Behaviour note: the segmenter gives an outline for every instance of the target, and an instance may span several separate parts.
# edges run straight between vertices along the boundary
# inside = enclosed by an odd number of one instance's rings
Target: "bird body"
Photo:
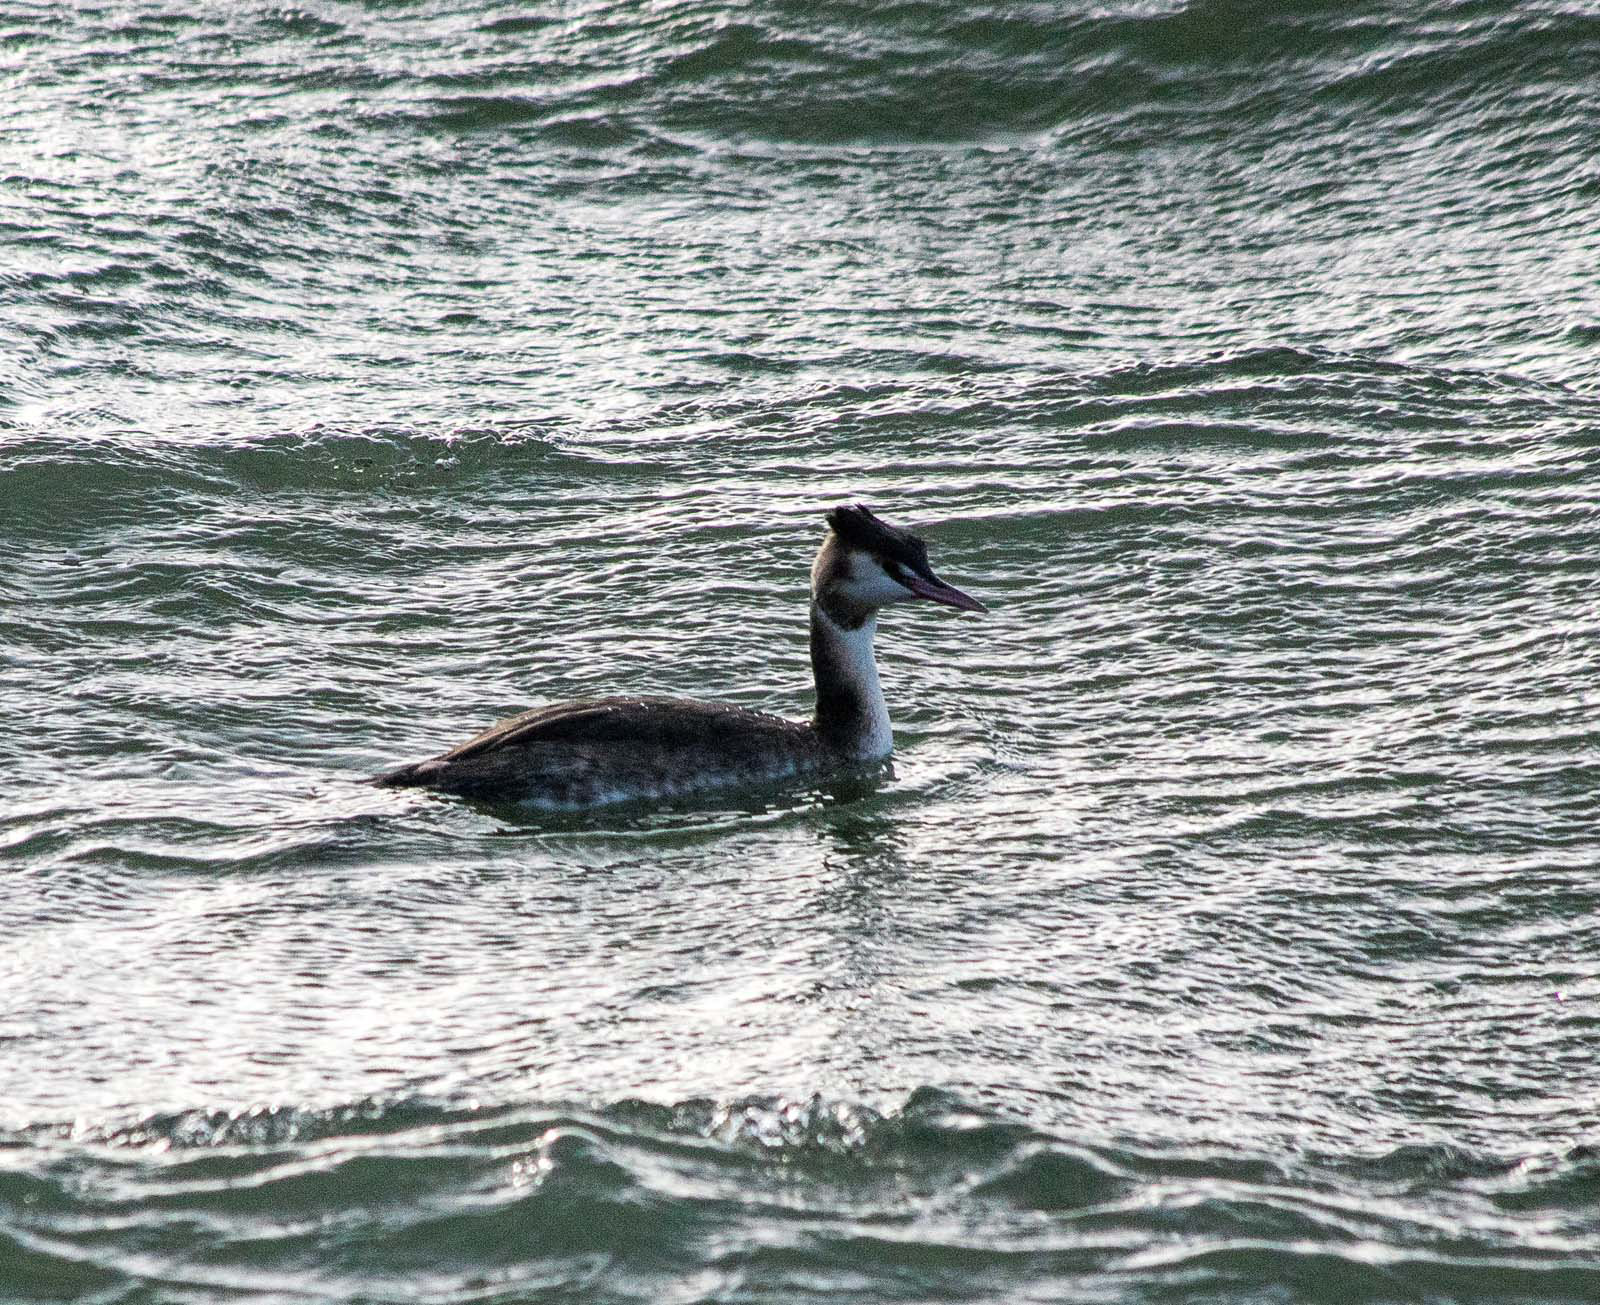
[[[377,782],[387,786],[419,786],[484,800],[531,800],[544,807],[580,808],[633,799],[671,799],[705,788],[770,782],[826,771],[834,759],[808,724],[737,707],[666,697],[605,697],[541,708],[510,718],[443,755],[388,773]],[[714,758],[714,781],[708,782],[708,766]]]

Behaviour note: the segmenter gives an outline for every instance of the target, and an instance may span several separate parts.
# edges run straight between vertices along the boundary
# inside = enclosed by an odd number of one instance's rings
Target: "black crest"
[[[832,508],[826,515],[827,524],[845,545],[873,554],[885,562],[896,562],[914,572],[931,578],[926,544],[922,538],[905,530],[891,526],[881,520],[862,504]]]

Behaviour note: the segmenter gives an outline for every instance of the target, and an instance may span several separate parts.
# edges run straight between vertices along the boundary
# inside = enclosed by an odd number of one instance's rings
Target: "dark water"
[[[0,978],[0,1301],[1585,1301],[1600,1299],[1600,589],[1599,18],[1579,4],[1409,4],[582,4],[8,5],[0,20]],[[925,528],[941,571],[992,605],[989,618],[894,611],[879,642],[899,752],[879,779],[557,819],[382,792],[356,782],[531,704],[596,692],[676,692],[805,714],[805,574],[827,505],[855,498]]]

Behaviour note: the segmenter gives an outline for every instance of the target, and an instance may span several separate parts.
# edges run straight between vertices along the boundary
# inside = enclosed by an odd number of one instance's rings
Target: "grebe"
[[[537,709],[506,720],[443,755],[395,769],[374,781],[386,787],[420,787],[476,799],[525,802],[551,808],[579,808],[628,799],[675,797],[705,789],[815,775],[888,757],[894,740],[872,648],[879,608],[921,598],[969,612],[986,612],[983,604],[933,575],[922,538],[884,523],[862,505],[838,507],[825,514],[829,528],[811,569],[810,650],[816,689],[816,715],[807,723],[737,707],[674,698],[616,697],[582,700]]]

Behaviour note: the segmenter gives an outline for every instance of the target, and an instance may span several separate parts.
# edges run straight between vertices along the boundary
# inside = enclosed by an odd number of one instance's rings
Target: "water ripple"
[[[0,840],[0,1152],[0,1296],[290,1300],[1593,1299],[1589,1072],[1596,1019],[1596,472],[1594,20],[1561,3],[1241,7],[1221,0],[1049,7],[594,1],[539,15],[495,5],[237,7],[196,16],[159,2],[27,2],[0,19],[14,67],[0,139]],[[803,597],[824,507],[857,498],[925,529],[940,567],[992,606],[982,623],[922,609],[887,614],[879,642],[898,743],[893,766],[853,782],[555,819],[374,789],[363,779],[535,703],[604,692],[682,693],[803,715],[811,708]]]
[[[8,1233],[21,1282],[60,1276],[110,1294],[140,1287],[273,1297],[285,1291],[344,1300],[410,1283],[420,1299],[500,1299],[505,1291],[559,1291],[591,1286],[600,1263],[616,1296],[659,1292],[684,1273],[730,1289],[750,1278],[849,1300],[953,1288],[977,1274],[996,1289],[1064,1290],[1073,1298],[1139,1280],[1156,1293],[1268,1284],[1360,1295],[1460,1291],[1476,1276],[1492,1274],[1505,1293],[1578,1300],[1600,1277],[1584,1228],[1564,1214],[1585,1182],[1590,1159],[1582,1151],[1530,1168],[1415,1147],[1368,1159],[1312,1161],[1291,1173],[1245,1154],[1076,1144],[1009,1123],[941,1093],[922,1091],[889,1115],[828,1102],[758,1099],[659,1106],[627,1101],[595,1110],[447,1107],[421,1101],[365,1102],[320,1113],[275,1110],[151,1117],[103,1133],[65,1125],[14,1136],[4,1197],[21,1216]],[[1511,1253],[1492,1249],[1509,1204],[1551,1215],[1543,1231]],[[1452,1209],[1447,1219],[1416,1203],[1419,1182],[1433,1198],[1445,1183]],[[175,1253],[168,1235],[126,1241],[152,1219],[182,1238]],[[263,1209],[295,1210],[294,1218],[263,1222]],[[92,1184],[65,1177],[84,1164],[95,1173]],[[228,1249],[250,1243],[248,1263]],[[305,1278],[307,1256],[322,1266]]]

